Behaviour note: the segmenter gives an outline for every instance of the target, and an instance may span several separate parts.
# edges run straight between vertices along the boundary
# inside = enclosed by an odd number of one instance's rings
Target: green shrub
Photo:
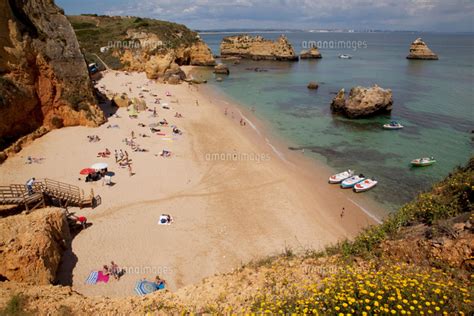
[[[5,316],[17,316],[28,315],[28,313],[24,310],[25,306],[26,300],[24,296],[20,294],[14,294],[9,300],[3,310],[0,311],[0,315]]]
[[[53,116],[51,120],[51,124],[56,128],[60,128],[64,126],[63,121],[60,117],[54,116]]]

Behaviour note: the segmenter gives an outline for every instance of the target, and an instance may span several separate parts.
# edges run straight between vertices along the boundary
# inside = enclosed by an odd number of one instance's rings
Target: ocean
[[[255,115],[269,125],[271,133],[283,140],[290,148],[305,149],[305,154],[332,167],[336,172],[350,168],[369,177],[375,177],[379,182],[378,186],[366,193],[391,211],[396,209],[449,174],[456,166],[465,164],[473,153],[474,105],[474,34],[447,34],[396,32],[372,33],[331,33],[287,32],[287,36],[297,53],[313,42],[320,44],[323,58],[319,60],[304,60],[296,62],[250,61],[244,60],[238,65],[229,64],[231,74],[227,77],[220,75],[224,80],[219,83],[211,70],[199,72],[200,76],[207,79],[209,84],[249,109],[255,109]],[[393,90],[394,106],[391,114],[362,119],[352,120],[331,113],[330,104],[336,92],[345,87],[347,93],[353,85],[371,86],[375,84]],[[439,57],[439,61],[418,61],[406,59],[411,42],[420,36]],[[214,54],[219,54],[219,45],[223,37],[230,34],[218,33],[214,34],[201,34],[201,38],[210,46]],[[413,158],[432,156],[438,161],[435,165],[423,168],[412,168],[409,163]],[[396,131],[383,130],[381,126],[391,120],[400,121],[406,128]],[[308,90],[306,86],[311,80],[319,83],[319,90]],[[280,33],[262,33],[265,38],[276,39]],[[339,54],[351,54],[353,59],[338,59]],[[254,72],[255,66],[266,71]]]

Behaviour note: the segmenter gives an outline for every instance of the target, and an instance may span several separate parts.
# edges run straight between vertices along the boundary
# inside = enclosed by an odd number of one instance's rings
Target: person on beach
[[[103,275],[106,276],[104,275],[109,275],[110,273],[109,267],[107,265],[103,265],[102,272]]]
[[[156,117],[157,115],[156,107],[154,107],[153,113],[153,117]]]
[[[111,261],[110,268],[110,274],[117,280],[119,280],[121,275],[121,271],[116,263],[113,262],[115,261]]]
[[[196,103],[196,106],[199,106],[199,103],[197,99],[195,103]]]
[[[128,163],[128,169],[130,178],[133,174],[132,170],[131,163]]]
[[[118,161],[118,153],[116,149],[115,150],[114,154],[115,158],[115,163],[119,162]]]
[[[33,177],[29,179],[26,183],[26,185],[29,195],[31,195],[35,192],[33,190],[33,186],[35,182],[35,178]]]
[[[158,274],[155,279],[155,283],[160,287],[164,287],[166,284],[166,282],[163,278],[162,280]]]
[[[132,140],[135,138],[135,136],[134,138],[135,134],[133,130],[131,132],[131,136]]]
[[[228,113],[228,107],[227,109],[226,107],[224,113],[226,117]]]
[[[343,206],[341,213],[340,214],[341,219],[344,217],[345,209]]]

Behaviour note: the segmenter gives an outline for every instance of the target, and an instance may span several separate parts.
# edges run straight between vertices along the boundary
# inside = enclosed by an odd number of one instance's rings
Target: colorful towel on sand
[[[109,280],[109,275],[104,275],[102,271],[92,271],[86,280],[86,284],[95,284],[99,282],[102,282],[107,283]]]
[[[99,270],[98,275],[97,282],[102,282],[107,283],[109,280],[109,275],[104,275],[101,270],[100,272]]]
[[[97,283],[98,275],[98,271],[92,271],[89,276],[88,276],[86,280],[86,284],[95,284]]]

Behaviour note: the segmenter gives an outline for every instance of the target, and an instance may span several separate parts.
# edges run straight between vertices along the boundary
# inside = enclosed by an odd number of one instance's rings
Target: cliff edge
[[[102,111],[97,107],[85,60],[79,48],[73,29],[60,8],[56,6],[52,0],[24,1],[18,0],[0,1],[0,151],[13,145],[12,149],[1,152],[0,162],[10,154],[21,149],[21,144],[13,144],[20,138],[40,129],[39,136],[52,129],[65,126],[80,125],[96,126],[105,121]]]

